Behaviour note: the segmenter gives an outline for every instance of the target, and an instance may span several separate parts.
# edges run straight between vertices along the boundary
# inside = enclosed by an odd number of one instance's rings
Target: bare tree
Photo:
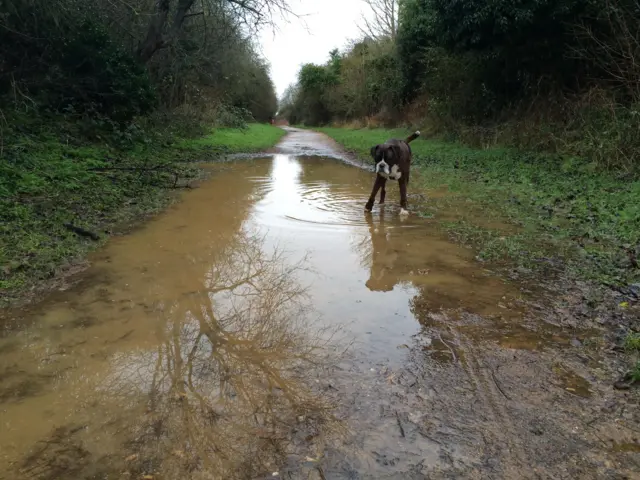
[[[138,58],[143,62],[148,62],[157,51],[169,45],[181,31],[186,18],[204,15],[205,10],[224,8],[235,17],[251,28],[256,28],[265,24],[273,23],[273,17],[275,13],[292,14],[287,0],[201,0],[197,3],[199,11],[191,12],[197,0],[155,0],[145,38],[140,42],[137,52]]]
[[[363,18],[364,26],[360,27],[360,31],[365,35],[375,39],[379,39],[383,37],[387,37],[395,41],[397,35],[398,21],[398,0],[363,0],[368,6],[373,18],[370,19],[366,17]]]
[[[619,0],[605,0],[604,7],[599,12],[599,16],[588,23],[584,22],[573,27],[579,44],[573,51],[575,58],[588,61],[598,68],[604,78],[599,80],[605,80],[624,91],[636,101],[640,101],[640,24],[631,3]]]

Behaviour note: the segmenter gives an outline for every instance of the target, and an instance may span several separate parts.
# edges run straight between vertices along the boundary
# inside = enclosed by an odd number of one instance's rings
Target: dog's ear
[[[376,145],[372,147],[371,148],[370,153],[373,159],[376,160],[377,151],[380,145]]]

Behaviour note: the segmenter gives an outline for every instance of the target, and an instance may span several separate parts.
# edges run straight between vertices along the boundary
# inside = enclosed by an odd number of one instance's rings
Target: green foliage
[[[436,42],[433,25],[434,21],[434,11],[430,6],[430,0],[406,0],[399,5],[399,26],[397,40],[398,57],[403,77],[403,87],[402,94],[404,100],[410,100],[416,97],[422,88],[422,79],[427,71],[431,72],[422,60],[422,54],[425,49],[436,47]]]
[[[630,333],[625,337],[624,344],[624,348],[629,351],[640,352],[640,333]]]
[[[356,43],[342,55],[336,50],[330,52],[330,60],[324,65],[307,64],[300,69],[297,85],[290,87],[281,102],[280,113],[288,117],[290,123],[303,123],[311,125],[320,125],[335,121],[343,121],[373,116],[380,114],[390,116],[397,108],[400,99],[401,77],[397,67],[397,58],[395,46],[388,38],[377,42],[366,40]]]
[[[203,10],[187,17],[179,29],[174,24],[169,31],[160,32],[161,46],[148,62],[143,65],[138,54],[139,42],[147,35],[151,22],[156,21],[155,9],[160,7],[158,1],[129,6],[126,2],[96,2],[89,4],[80,0],[7,0],[0,3],[0,54],[3,60],[0,72],[0,106],[37,115],[59,113],[92,121],[99,117],[103,128],[124,129],[137,117],[148,114],[157,107],[184,116],[198,117],[211,125],[213,112],[229,113],[221,105],[249,111],[244,117],[265,121],[276,112],[277,104],[275,90],[269,75],[269,67],[258,54],[246,30],[246,7],[229,12],[220,2],[207,1],[192,9]],[[177,15],[177,1],[169,1],[170,16]]]
[[[629,374],[629,378],[632,383],[639,383],[640,381],[640,360],[636,361],[635,365],[634,365]]]
[[[383,40],[377,42],[365,41],[355,44],[342,60],[342,70],[339,84],[335,86],[329,94],[331,108],[334,119],[345,120],[374,116],[378,114],[389,116],[396,112],[399,102],[401,83],[401,78],[397,68],[397,58],[395,48],[392,42]]]
[[[251,52],[239,68],[239,71],[230,73],[234,81],[227,84],[225,88],[227,92],[227,102],[233,107],[220,113],[226,114],[224,119],[219,119],[217,123],[227,126],[240,126],[236,123],[228,123],[231,119],[230,115],[246,121],[257,121],[266,122],[276,113],[278,104],[275,88],[269,74],[269,67],[260,58],[255,58]]]
[[[563,44],[569,23],[582,15],[589,13],[590,7],[602,6],[595,0],[515,0],[508,2],[500,0],[470,0],[459,2],[448,0],[431,0],[423,3],[423,8],[431,9],[434,13],[433,30],[441,45],[453,48],[482,50],[500,47],[518,49],[528,44],[542,40],[549,47]],[[541,56],[549,53],[540,51]]]
[[[238,107],[221,104],[215,112],[215,125],[222,127],[226,127],[240,129],[247,129],[248,123],[254,120],[251,113],[248,109],[242,107]]]
[[[332,59],[327,66],[319,66],[311,64],[306,64],[301,67],[299,74],[299,79],[300,97],[296,100],[299,104],[304,116],[301,120],[306,123],[317,125],[327,123],[331,118],[331,113],[327,105],[326,92],[329,88],[336,84],[338,80],[334,64]]]
[[[301,106],[299,100],[299,86],[296,84],[291,84],[286,88],[282,97],[279,102],[278,109],[278,117],[285,118],[292,124],[302,124],[302,117]]]
[[[129,121],[135,116],[149,112],[155,103],[155,95],[146,71],[130,55],[111,40],[105,26],[84,15],[72,16],[64,19],[65,25],[61,27],[56,13],[46,9],[42,1],[34,0],[15,0],[3,3],[5,11],[4,20],[11,28],[0,27],[0,45],[5,67],[0,75],[0,96],[13,94],[14,100],[31,109],[81,114],[100,114],[119,122]],[[15,95],[16,90],[22,94],[19,100]]]
[[[259,55],[245,29],[244,18],[231,15],[215,1],[200,15],[189,18],[180,37],[166,48],[158,51],[148,63],[151,78],[159,94],[160,104],[164,109],[179,110],[193,117],[200,117],[208,123],[228,124],[230,109],[223,106],[249,111],[251,118],[257,121],[266,121],[277,111],[277,98],[269,72],[269,67]],[[218,113],[225,115],[225,119],[219,120],[214,117]]]
[[[135,116],[146,114],[155,106],[155,94],[146,71],[131,55],[121,49],[110,38],[104,25],[98,24],[92,20],[86,20],[65,38],[60,54],[58,78],[49,75],[41,87],[49,96],[50,106],[56,106],[63,111],[71,111],[75,105],[88,107],[90,113],[97,112],[121,123],[129,121]]]
[[[399,37],[399,48],[402,61],[406,66],[407,82],[415,93],[419,75],[443,74],[423,64],[421,60],[421,50],[432,48],[442,48],[451,55],[459,55],[471,52],[479,61],[474,63],[474,68],[466,70],[472,75],[483,79],[476,92],[483,88],[489,90],[506,105],[512,101],[536,95],[552,86],[572,86],[577,71],[584,76],[584,67],[567,54],[577,43],[577,39],[571,35],[573,23],[592,23],[592,14],[605,4],[599,0],[520,0],[509,2],[498,0],[453,2],[449,0],[409,0],[402,5]]]

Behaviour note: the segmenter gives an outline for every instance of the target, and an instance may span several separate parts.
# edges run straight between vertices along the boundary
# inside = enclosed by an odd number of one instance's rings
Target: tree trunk
[[[141,62],[146,63],[150,60],[157,50],[164,47],[164,39],[163,32],[169,12],[170,6],[170,0],[157,0],[156,5],[156,11],[151,17],[146,37],[138,47],[137,56]]]
[[[152,15],[146,37],[138,47],[137,56],[142,63],[147,63],[157,51],[167,46],[172,39],[179,34],[188,11],[196,0],[179,0],[173,22],[170,31],[166,36],[165,29],[168,17],[170,12],[171,0],[157,0],[154,14]]]

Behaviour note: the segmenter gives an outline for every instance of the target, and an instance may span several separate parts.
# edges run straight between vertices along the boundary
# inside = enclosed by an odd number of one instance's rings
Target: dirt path
[[[370,187],[371,173],[344,163],[358,164],[323,135],[291,129],[273,155],[216,166],[212,179],[184,196],[184,201],[128,236],[116,239],[91,258],[92,265],[74,285],[25,310],[5,312],[0,344],[0,479],[107,479],[118,478],[193,479],[316,478],[323,479],[496,478],[640,478],[639,412],[631,394],[615,391],[602,375],[601,360],[590,346],[598,341],[600,332],[569,327],[545,307],[547,300],[534,286],[505,281],[485,265],[477,264],[472,251],[450,243],[437,229],[437,220],[398,216],[397,192],[390,188],[388,204],[365,216],[362,208]]]

